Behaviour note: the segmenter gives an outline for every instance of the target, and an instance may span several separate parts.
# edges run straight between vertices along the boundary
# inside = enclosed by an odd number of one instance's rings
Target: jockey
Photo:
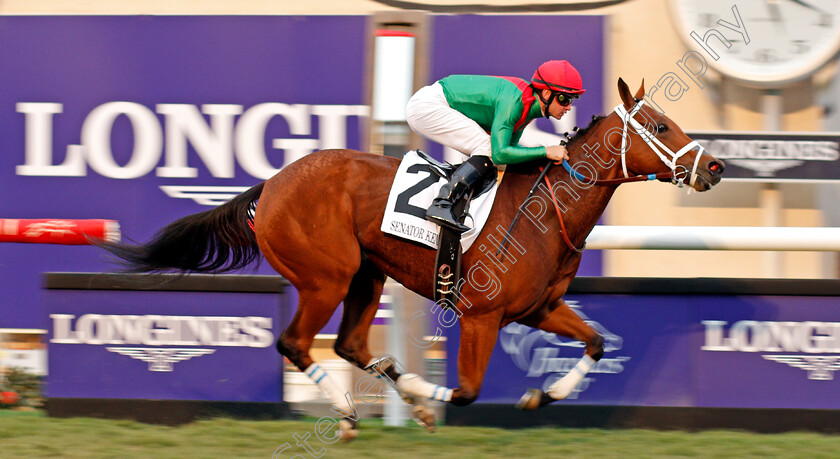
[[[454,75],[446,77],[417,91],[409,100],[406,111],[408,124],[413,130],[429,139],[454,149],[470,157],[456,169],[450,182],[441,187],[440,193],[426,213],[426,219],[460,233],[471,229],[456,220],[451,208],[463,197],[472,192],[473,187],[496,174],[495,165],[514,164],[542,158],[558,161],[569,158],[564,146],[519,147],[518,142],[526,125],[540,116],[560,118],[570,110],[571,103],[585,92],[579,72],[566,60],[552,60],[544,63],[535,72],[530,83],[520,78],[470,75]]]

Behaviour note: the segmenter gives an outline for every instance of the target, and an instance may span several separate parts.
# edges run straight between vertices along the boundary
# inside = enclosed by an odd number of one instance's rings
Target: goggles
[[[558,91],[556,99],[558,103],[562,106],[567,106],[571,105],[574,101],[580,97],[579,95],[568,94],[564,93],[559,93]]]

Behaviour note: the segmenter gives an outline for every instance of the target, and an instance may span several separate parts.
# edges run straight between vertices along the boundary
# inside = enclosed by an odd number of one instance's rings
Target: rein
[[[562,165],[566,171],[568,171],[571,176],[587,185],[614,186],[624,183],[672,178],[672,172],[664,172],[657,174],[639,175],[615,179],[595,179],[587,177],[574,170],[573,166],[569,164],[567,160],[563,160]]]
[[[690,173],[686,167],[676,164],[677,160],[685,154],[694,149],[698,150],[690,175],[689,185],[693,186],[697,176],[696,172],[700,158],[705,153],[705,149],[696,141],[691,141],[676,152],[667,147],[633,117],[643,108],[644,100],[636,99],[634,105],[630,110],[626,110],[622,104],[616,106],[613,111],[619,116],[623,123],[621,153],[621,164],[624,177],[616,179],[599,179],[591,178],[577,172],[567,160],[562,160],[562,166],[572,177],[585,185],[616,186],[624,183],[668,179],[679,187],[683,187],[686,176]],[[626,154],[629,148],[629,125],[671,171],[653,174],[629,176],[626,165]],[[540,168],[541,172],[513,219],[496,253],[498,257],[507,245],[508,237],[513,229],[525,205],[543,179],[551,191],[553,188],[547,174],[554,162],[550,160],[547,165]],[[582,248],[578,249],[571,241],[566,230],[561,210],[553,192],[549,192],[551,199],[557,213],[561,229],[561,235],[565,243],[571,250],[580,253],[585,249],[585,240]]]
[[[553,192],[548,194],[550,194],[552,202],[557,212],[557,213],[561,228],[561,235],[564,241],[569,248],[578,253],[582,253],[585,248],[586,243],[584,242],[583,246],[579,249],[572,243],[568,236],[562,216],[562,212],[558,204]],[[549,180],[547,175],[544,175],[544,179],[549,189],[549,190],[553,190],[552,185]],[[565,165],[568,163],[564,160],[563,163]],[[548,166],[545,168],[548,169]]]
[[[563,160],[562,165],[571,176],[587,185],[614,186],[624,183],[662,179],[671,177],[671,172],[666,172],[656,174],[640,175],[616,179],[610,179],[598,180],[587,177],[575,171],[568,161]],[[577,248],[571,241],[565,226],[561,210],[553,192],[550,192],[550,197],[557,213],[561,229],[561,235],[567,247],[580,254],[585,248],[585,242],[582,248]],[[550,162],[545,168],[541,167],[541,174],[536,183],[539,183],[541,177],[543,178],[550,191],[554,189],[546,173],[554,162]],[[534,186],[528,196],[533,193]]]

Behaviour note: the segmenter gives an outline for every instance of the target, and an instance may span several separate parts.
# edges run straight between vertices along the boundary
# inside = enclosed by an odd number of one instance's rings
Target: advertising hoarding
[[[312,151],[327,148],[361,148],[361,130],[370,108],[364,104],[365,16],[16,16],[0,18],[0,61],[0,135],[4,139],[0,161],[0,218],[100,218],[118,220],[125,238],[143,242],[168,222],[217,204],[273,174],[275,170]],[[573,61],[583,76],[588,92],[563,123],[586,125],[591,115],[602,111],[603,16],[487,16],[467,15],[433,17],[432,79],[452,73],[483,73],[529,77],[540,63],[553,58]],[[39,299],[39,273],[46,271],[111,271],[118,269],[104,252],[88,247],[0,244],[0,327],[47,329],[50,321]],[[600,254],[588,252],[581,272],[596,275],[601,273]],[[558,124],[538,119],[539,130],[548,135],[562,130]],[[265,262],[256,272],[274,273]],[[326,333],[338,326],[334,319]],[[549,41],[544,31],[553,30]]]
[[[836,297],[804,289],[802,294],[763,294],[745,290],[717,293],[680,292],[680,288],[672,287],[669,292],[631,293],[617,289],[615,294],[601,289],[594,292],[573,291],[564,298],[575,312],[605,338],[605,354],[567,400],[554,403],[560,405],[829,409],[840,408],[837,396],[840,365],[840,312],[836,307]],[[583,354],[583,344],[517,324],[510,324],[502,330],[492,356],[478,403],[515,404],[528,387],[547,389],[550,384],[571,370]],[[448,333],[447,352],[454,357],[458,344],[457,326]],[[448,385],[457,387],[456,359],[448,360]],[[657,279],[640,280],[638,285],[649,285]],[[687,285],[692,279],[681,279],[681,285]]]

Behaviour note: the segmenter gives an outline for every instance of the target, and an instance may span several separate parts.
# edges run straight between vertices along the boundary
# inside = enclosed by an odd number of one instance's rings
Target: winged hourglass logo
[[[809,380],[833,380],[834,376],[833,371],[840,370],[840,356],[814,355],[761,355],[765,359],[775,361],[781,363],[785,363],[793,367],[802,369],[808,372],[807,376]]]
[[[177,362],[188,360],[195,357],[211,354],[216,351],[212,349],[186,348],[145,348],[123,347],[106,347],[107,351],[118,353],[141,361],[148,362],[148,371],[165,372],[170,372],[174,371],[173,364]]]

